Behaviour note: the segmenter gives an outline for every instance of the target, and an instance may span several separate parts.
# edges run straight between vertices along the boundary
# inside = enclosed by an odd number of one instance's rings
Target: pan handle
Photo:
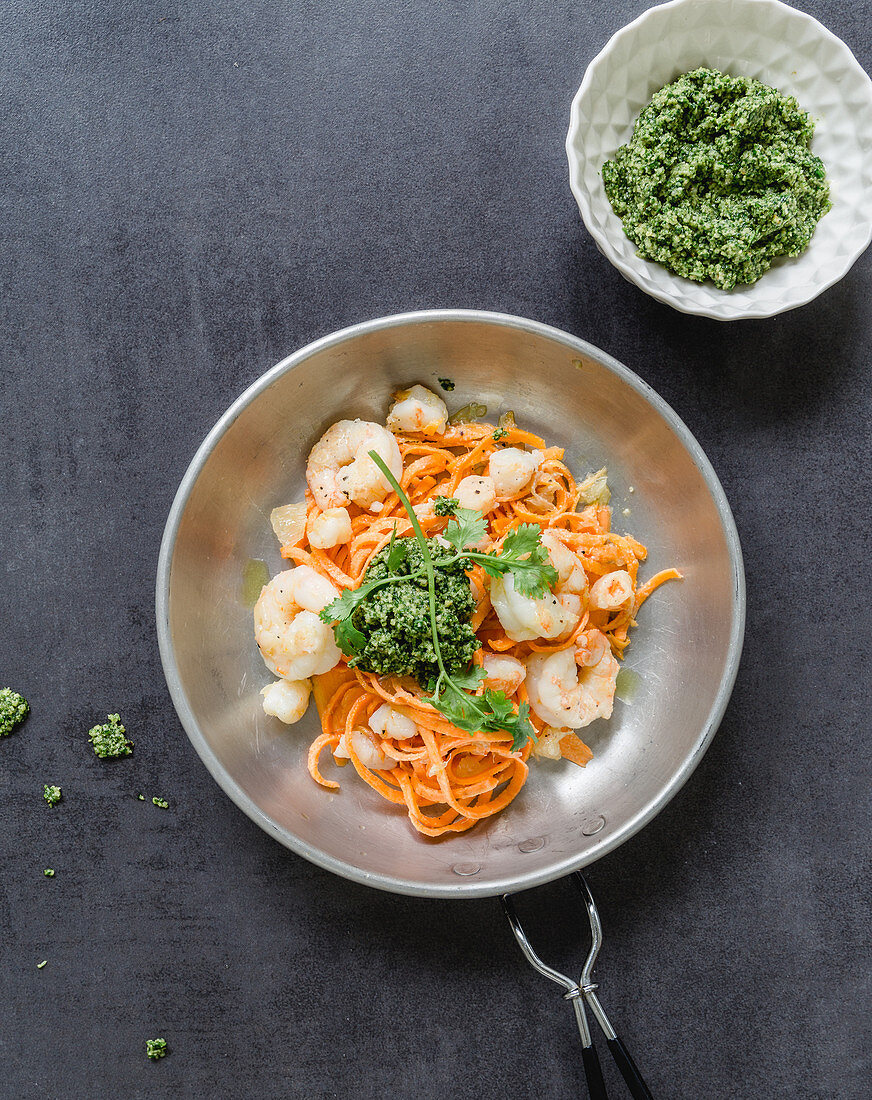
[[[611,1038],[607,1038],[607,1044],[614,1060],[618,1067],[625,1081],[634,1100],[653,1100],[652,1095],[627,1049],[619,1036],[615,1035]]]
[[[579,983],[551,967],[541,959],[532,946],[517,916],[511,895],[502,895],[502,904],[515,938],[527,960],[540,973],[565,989],[564,997],[572,1002],[582,1043],[583,1065],[591,1100],[608,1100],[599,1057],[594,1046],[585,1010],[586,1000],[596,1020],[604,1031],[609,1050],[634,1100],[653,1100],[652,1095],[625,1045],[615,1032],[596,994],[597,985],[592,982],[592,972],[602,941],[602,928],[597,908],[589,888],[580,872],[575,872],[574,877],[585,903],[591,930],[591,945]]]
[[[582,1048],[582,1055],[586,1081],[590,1100],[608,1100],[605,1084],[599,1059],[596,1049],[592,1044]]]

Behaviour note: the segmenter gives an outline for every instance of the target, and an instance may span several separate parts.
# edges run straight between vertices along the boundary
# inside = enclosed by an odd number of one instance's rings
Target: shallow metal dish
[[[651,819],[680,788],[694,770],[720,721],[736,677],[744,626],[744,574],[735,526],[720,483],[697,443],[675,413],[639,378],[590,344],[530,320],[477,311],[429,311],[369,321],[326,337],[288,357],[251,386],[228,410],[202,444],[182,481],[168,518],[157,569],[157,623],[162,661],[173,701],[192,743],[219,784],[254,821],[286,846],[331,871],[378,888],[433,897],[484,896],[530,888],[590,863],[623,842]],[[584,732],[595,758],[583,771],[568,762],[534,764],[527,786],[506,812],[458,837],[433,842],[414,833],[402,809],[388,805],[347,769],[336,771],[343,788],[335,795],[313,784],[304,765],[308,745],[319,729],[314,709],[294,728],[264,715],[258,689],[270,679],[253,641],[251,609],[242,601],[242,572],[249,559],[265,559],[273,573],[284,566],[268,519],[271,508],[302,497],[307,452],[326,427],[343,416],[383,420],[392,389],[416,381],[435,386],[444,375],[456,380],[450,408],[475,400],[487,403],[490,418],[512,408],[520,423],[566,449],[567,462],[577,475],[608,465],[616,528],[636,534],[649,548],[649,572],[670,564],[681,568],[686,580],[666,586],[646,603],[625,664],[640,678],[632,702],[618,702],[611,722],[597,722]]]

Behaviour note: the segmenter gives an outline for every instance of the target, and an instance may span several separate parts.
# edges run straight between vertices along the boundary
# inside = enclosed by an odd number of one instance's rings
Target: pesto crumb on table
[[[754,79],[733,76],[700,67],[659,90],[637,119],[631,139],[601,169],[605,192],[628,237],[637,245],[639,257],[659,262],[674,273],[698,282],[709,280],[723,290],[757,281],[779,256],[799,256],[808,245],[819,219],[832,207],[823,162],[809,150],[815,124],[794,99]]]

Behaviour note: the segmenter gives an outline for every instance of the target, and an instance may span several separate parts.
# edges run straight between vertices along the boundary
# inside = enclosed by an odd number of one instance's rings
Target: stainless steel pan
[[[721,485],[697,443],[675,413],[636,375],[586,342],[529,320],[477,311],[429,311],[370,321],[324,338],[288,357],[251,386],[222,417],[197,452],[179,488],[166,525],[157,575],[157,621],[162,660],[173,701],[191,741],[216,780],[241,809],[282,844],[331,871],[377,888],[430,897],[471,897],[517,892],[583,867],[619,845],[654,817],[691,775],[718,726],[736,676],[744,624],[744,580],[738,537]],[[273,573],[283,566],[268,519],[271,508],[301,498],[307,452],[324,429],[342,416],[383,420],[390,391],[413,380],[432,385],[445,375],[455,380],[452,407],[480,400],[494,417],[512,408],[519,422],[566,448],[568,465],[578,474],[608,465],[616,528],[629,530],[648,546],[650,569],[677,565],[686,578],[663,589],[645,605],[626,661],[639,680],[632,700],[617,703],[613,719],[585,730],[595,758],[584,770],[565,762],[535,764],[525,789],[506,812],[465,834],[435,843],[414,833],[402,810],[388,805],[348,771],[339,773],[343,789],[334,795],[314,785],[305,768],[306,750],[318,727],[314,713],[291,729],[262,713],[259,689],[269,678],[253,642],[251,610],[242,597],[242,572],[250,559],[263,559]]]

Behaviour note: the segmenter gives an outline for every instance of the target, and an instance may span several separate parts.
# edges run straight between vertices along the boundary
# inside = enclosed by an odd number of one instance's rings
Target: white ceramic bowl
[[[872,239],[872,83],[847,46],[813,18],[775,0],[676,0],[650,9],[615,35],[589,65],[573,103],[566,145],[572,189],[586,225],[600,250],[625,277],[655,298],[683,312],[725,320],[768,317],[805,304],[844,276]],[[685,72],[701,66],[716,68],[735,76],[754,77],[793,97],[817,120],[812,149],[824,161],[831,190],[832,209],[819,223],[808,249],[798,258],[778,260],[756,284],[725,291],[673,275],[659,264],[639,258],[606,196],[601,177],[602,164],[630,139],[635,120],[656,91]]]

